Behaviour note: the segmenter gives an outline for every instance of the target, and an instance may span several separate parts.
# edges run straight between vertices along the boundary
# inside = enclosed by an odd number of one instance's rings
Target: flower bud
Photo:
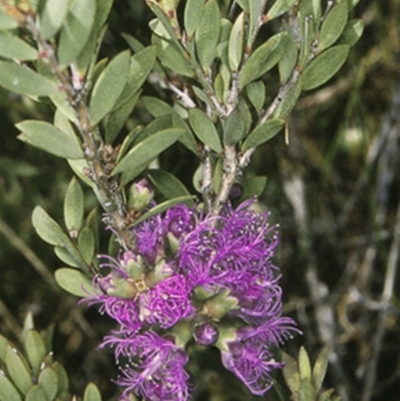
[[[119,261],[122,269],[126,271],[130,278],[136,280],[142,278],[145,270],[145,266],[143,260],[143,258],[139,255],[137,255],[131,251],[127,251],[122,254],[122,256]]]
[[[154,196],[154,192],[146,179],[143,179],[138,182],[133,183],[129,190],[129,196],[128,207],[131,209],[139,212],[145,210],[146,208],[152,200]]]
[[[195,323],[193,330],[193,337],[197,343],[203,346],[210,346],[214,345],[217,341],[219,336],[219,332],[217,328],[214,324],[210,322],[205,321],[203,322]]]
[[[120,298],[129,299],[134,298],[137,294],[137,289],[135,283],[131,280],[111,274],[107,276],[98,280],[99,287],[102,291],[108,295]]]

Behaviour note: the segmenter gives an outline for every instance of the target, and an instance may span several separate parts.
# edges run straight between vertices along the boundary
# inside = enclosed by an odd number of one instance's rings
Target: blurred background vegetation
[[[332,81],[315,91],[304,93],[290,118],[289,147],[281,134],[259,148],[244,179],[260,174],[268,177],[267,189],[259,200],[270,209],[281,226],[281,244],[276,263],[281,267],[286,313],[294,317],[304,334],[286,346],[286,352],[296,356],[300,345],[304,345],[313,357],[326,344],[332,351],[326,385],[335,387],[345,401],[400,401],[400,277],[398,273],[400,245],[400,0],[361,0],[352,13],[365,21],[365,34],[351,51],[349,60]],[[36,205],[42,205],[56,221],[62,222],[63,197],[72,173],[66,162],[18,141],[15,123],[27,118],[52,120],[51,106],[36,103],[0,89],[0,332],[19,344],[22,322],[29,311],[33,313],[37,328],[54,330],[54,358],[64,364],[70,376],[72,392],[81,394],[87,381],[94,381],[102,391],[104,400],[116,398],[116,389],[108,379],[117,375],[112,356],[95,349],[112,324],[86,305],[76,306],[77,298],[64,293],[54,282],[52,272],[61,265],[50,246],[39,239],[31,226],[31,212]],[[191,373],[200,379],[199,389],[195,392],[195,400],[275,400],[279,397],[273,389],[263,397],[253,397],[228,373],[221,369],[218,354],[211,351],[192,364]],[[148,45],[150,33],[147,23],[152,17],[143,0],[115,0],[101,56],[110,56],[128,47],[120,33],[129,33]],[[162,155],[161,162],[163,168],[175,174],[193,191],[192,176],[197,167],[196,162],[186,149],[177,144]],[[150,119],[140,101],[125,130]],[[172,95],[146,83],[143,92],[169,100]],[[96,200],[86,187],[86,205],[88,213],[96,204]]]

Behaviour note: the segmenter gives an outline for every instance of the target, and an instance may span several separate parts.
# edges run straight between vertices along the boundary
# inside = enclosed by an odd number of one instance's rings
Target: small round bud
[[[194,324],[193,337],[197,343],[203,346],[210,346],[214,345],[217,341],[219,336],[219,332],[216,326],[209,322],[202,322]]]

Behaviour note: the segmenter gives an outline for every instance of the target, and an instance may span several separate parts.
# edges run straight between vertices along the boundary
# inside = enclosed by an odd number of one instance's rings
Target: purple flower
[[[196,222],[196,217],[193,210],[185,205],[178,205],[168,210],[163,221],[164,231],[165,234],[171,233],[178,239],[187,234],[194,229]]]
[[[188,361],[188,356],[183,350],[179,348],[171,341],[153,332],[149,331],[145,333],[126,338],[119,338],[115,337],[112,345],[117,346],[116,353],[116,357],[127,357],[127,363],[120,367],[121,377],[115,382],[126,389],[121,397],[126,397],[131,391],[147,400],[156,401],[185,401],[189,399],[189,393],[188,382],[189,376],[184,367]],[[106,343],[110,344],[110,340]]]

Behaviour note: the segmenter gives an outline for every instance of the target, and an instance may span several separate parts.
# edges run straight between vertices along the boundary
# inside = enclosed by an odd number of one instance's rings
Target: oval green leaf
[[[269,20],[276,18],[288,11],[296,4],[300,1],[298,0],[276,0],[272,7],[271,8],[267,13],[266,19]]]
[[[125,173],[123,178],[121,184],[127,183],[141,172],[144,164],[148,163],[158,156],[163,151],[175,142],[179,137],[185,133],[184,129],[170,128],[162,131],[149,137],[141,142],[128,152],[117,165],[112,174],[113,175],[120,173]]]
[[[55,273],[55,278],[60,287],[66,291],[76,296],[81,297],[87,297],[95,293],[93,288],[92,283],[88,276],[84,274],[78,270],[69,268],[59,268]]]
[[[0,374],[0,401],[22,401],[17,389],[13,385],[8,378],[7,378],[2,374]]]
[[[213,123],[209,117],[200,109],[195,108],[189,110],[189,121],[192,128],[196,135],[203,143],[207,145],[213,150],[218,153],[222,152],[222,148],[220,139],[217,131]]]
[[[46,394],[42,388],[37,385],[34,385],[29,391],[26,395],[25,401],[47,401],[47,397]]]
[[[4,30],[13,29],[18,27],[18,23],[16,19],[12,18],[4,9],[0,7],[0,29]]]
[[[37,58],[38,54],[37,50],[19,38],[7,32],[0,31],[0,55],[7,59],[30,60],[34,60]]]
[[[312,376],[311,371],[311,366],[309,357],[307,352],[304,347],[300,347],[299,356],[299,369],[300,377],[303,381],[306,379],[310,381],[311,381]]]
[[[290,113],[294,107],[301,93],[301,84],[299,79],[290,87],[283,97],[283,98],[276,109],[273,115],[274,118],[278,118],[285,119]]]
[[[184,26],[189,40],[191,39],[195,31],[199,25],[202,15],[204,7],[205,0],[188,0],[186,3],[184,13]]]
[[[14,348],[8,345],[6,350],[5,357],[5,362],[7,369],[7,371],[13,383],[21,393],[25,395],[31,387],[33,383],[32,382],[30,373],[28,369],[27,364],[24,360],[21,354]]]
[[[102,398],[100,393],[97,387],[92,383],[90,383],[86,386],[84,394],[83,401],[102,401]]]
[[[45,359],[46,353],[46,349],[45,344],[43,340],[37,331],[32,329],[27,331],[24,340],[24,346],[26,355],[31,366],[34,374],[36,376],[39,374],[41,365]]]
[[[317,393],[318,392],[319,392],[322,386],[323,381],[327,370],[329,354],[329,349],[328,347],[324,347],[319,354],[315,363],[313,367],[312,378],[312,382],[313,386]]]
[[[54,400],[57,394],[58,390],[58,376],[55,370],[48,366],[40,372],[38,379],[38,385],[44,392],[47,397],[47,400]]]
[[[276,118],[277,119],[271,119],[265,122],[254,129],[249,135],[244,142],[241,148],[243,152],[251,148],[256,147],[267,141],[275,136],[284,126],[284,120]]]
[[[82,256],[87,264],[90,265],[92,261],[94,256],[95,246],[95,239],[93,234],[90,228],[88,227],[84,227],[80,233],[78,239],[78,247],[82,255]]]
[[[319,55],[307,66],[302,74],[302,89],[309,90],[319,87],[325,83],[336,74],[336,73],[342,66],[346,60],[349,52],[349,45],[338,45],[328,49]]]
[[[203,14],[201,18],[200,23],[195,33],[195,42],[198,60],[204,69],[208,69],[210,66],[217,53],[216,49],[219,40],[220,24],[220,10],[216,0],[208,0],[203,10]]]
[[[55,371],[57,374],[58,382],[57,399],[65,400],[66,401],[67,399],[68,394],[69,390],[69,380],[66,371],[63,366],[56,362],[52,365],[52,367]]]
[[[260,77],[276,65],[284,53],[286,45],[286,41],[288,33],[286,32],[282,32],[273,36],[266,42],[255,50],[250,56],[244,65],[240,77],[239,87],[242,88],[246,86],[250,82]]]
[[[66,66],[74,61],[84,47],[90,35],[93,26],[96,6],[96,0],[73,0],[70,6],[69,11],[66,17],[65,22],[62,27],[58,47],[58,57],[61,65]]]
[[[299,50],[295,41],[293,37],[289,34],[286,42],[285,49],[281,58],[278,65],[280,78],[280,83],[284,83],[288,80],[292,73],[296,65],[298,57]]]
[[[47,122],[31,120],[27,120],[15,125],[17,128],[23,132],[17,138],[31,145],[46,151],[58,157],[72,159],[78,159],[83,158],[83,153],[77,141]]]
[[[32,214],[32,223],[38,235],[46,242],[53,245],[62,245],[68,238],[61,228],[47,213],[44,209],[39,206],[36,206]]]
[[[191,194],[189,192],[181,181],[169,172],[162,170],[148,170],[148,176],[154,186],[165,198],[170,199],[176,198],[182,196],[187,196]]]
[[[228,52],[229,68],[230,66],[231,71],[238,71],[243,55],[244,38],[245,28],[245,11],[239,14],[234,23],[231,30],[229,39]]]
[[[67,15],[68,8],[70,1],[47,0],[42,11],[40,13],[40,29],[41,35],[43,39],[47,40],[53,37],[58,32],[62,25]]]
[[[300,390],[301,385],[301,381],[300,377],[298,364],[296,359],[285,353],[282,353],[282,361],[285,365],[283,369],[283,375],[286,383],[289,388],[293,394],[298,394]]]
[[[339,44],[343,44],[347,45],[352,46],[360,39],[364,30],[364,21],[360,19],[353,19],[348,22],[342,34],[336,43]]]
[[[243,192],[239,201],[241,202],[251,198],[257,197],[261,196],[265,188],[267,180],[267,176],[257,176],[246,180],[243,185]]]
[[[233,145],[242,140],[246,133],[246,127],[241,114],[240,110],[234,110],[228,117],[225,124],[224,130],[224,134],[225,142],[229,145]]]
[[[96,82],[92,92],[89,107],[89,113],[91,124],[95,125],[107,114],[113,109],[126,84],[129,70],[130,68],[130,56],[129,51],[124,51],[115,57],[102,72]]]
[[[318,46],[318,50],[321,51],[329,47],[336,42],[342,33],[345,27],[348,17],[348,10],[347,1],[341,1],[334,6],[330,11],[324,20],[322,24],[321,30],[319,35]]]
[[[0,61],[0,86],[1,86],[10,91],[21,94],[31,96],[49,96],[57,92],[56,84],[48,79],[27,67],[13,63],[4,61]]]
[[[257,112],[260,112],[263,106],[265,101],[266,89],[264,83],[261,81],[257,81],[251,83],[246,86],[246,92],[251,104],[253,105]]]
[[[316,399],[316,395],[315,391],[312,386],[310,379],[307,378],[302,380],[299,394],[299,401],[307,401],[314,400]]]
[[[79,183],[75,177],[73,177],[69,184],[65,197],[64,204],[64,219],[66,227],[70,231],[75,230],[79,231],[82,227],[84,210],[84,197],[82,189]]]

